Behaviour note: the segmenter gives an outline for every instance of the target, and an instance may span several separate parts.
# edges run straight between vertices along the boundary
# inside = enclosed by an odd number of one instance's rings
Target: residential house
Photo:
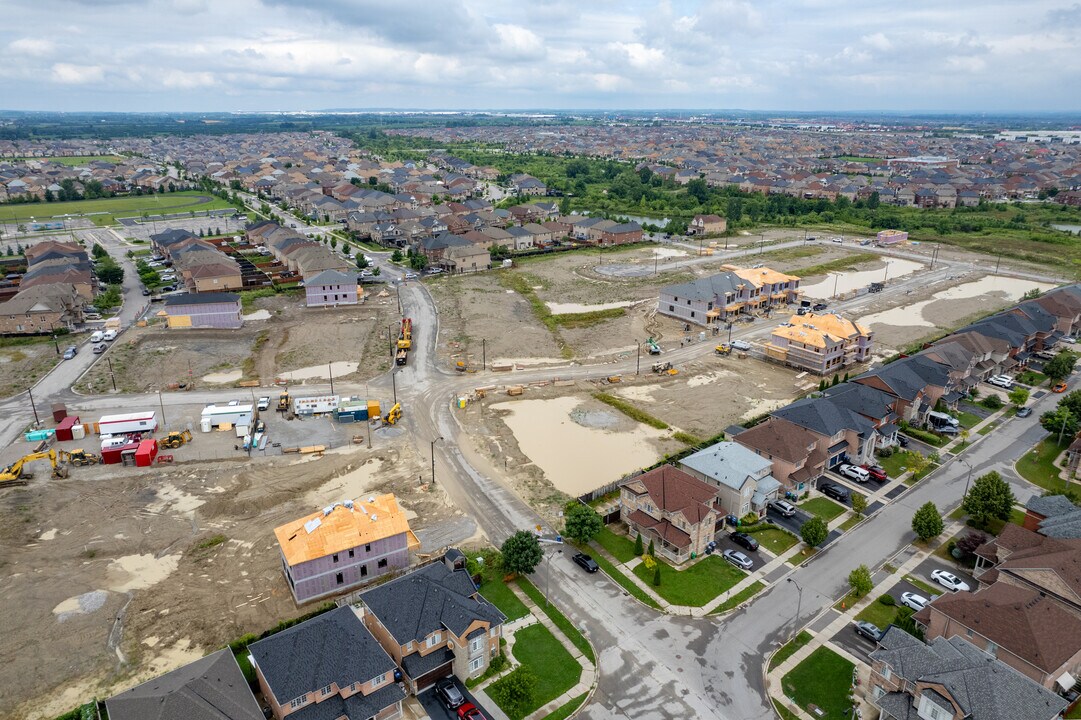
[[[356,273],[346,273],[336,270],[325,270],[314,275],[304,281],[304,287],[307,307],[336,307],[342,305],[356,305],[363,292],[358,286]]]
[[[765,344],[766,356],[786,365],[822,375],[836,372],[852,364],[868,361],[872,353],[873,333],[867,328],[833,313],[817,315],[813,313],[801,316],[793,315],[788,322],[773,329],[770,341]]]
[[[367,629],[360,616],[361,610],[347,605],[322,614],[250,645],[249,652],[259,687],[276,720],[381,720],[394,720],[402,716],[402,700],[407,696],[395,681],[396,664]]]
[[[77,290],[75,286],[69,283],[51,283],[22,288],[10,299],[0,304],[0,335],[20,335],[50,333],[62,329],[72,330],[83,321],[85,299]]]
[[[620,484],[620,518],[627,526],[631,535],[641,533],[645,542],[653,541],[657,553],[675,563],[681,563],[689,559],[692,554],[701,555],[718,530],[723,526],[724,511],[720,501],[720,489],[672,465],[664,465]]]
[[[491,259],[489,249],[470,243],[463,245],[456,245],[448,247],[444,253],[441,264],[449,271],[456,273],[474,272],[491,269]]]
[[[1081,539],[1081,509],[1064,495],[1034,496],[1026,504],[1026,513],[1023,525],[1025,529],[1053,538],[1068,539]],[[1069,449],[1072,455],[1068,464],[1076,468],[1078,451],[1073,448],[1080,443],[1076,439]],[[977,572],[981,570],[982,564],[978,559]]]
[[[780,482],[772,476],[772,462],[740,444],[729,441],[723,441],[692,454],[680,461],[680,468],[692,476],[719,489],[718,502],[726,514],[741,518],[752,513],[760,517],[765,515],[768,503],[777,498],[782,486]]]
[[[180,271],[189,292],[201,293],[210,292],[218,292],[244,289],[240,267],[236,262],[224,254],[220,254],[220,261],[205,263],[189,267],[185,267],[182,263],[178,263],[174,266]]]
[[[643,231],[641,226],[636,222],[629,222],[627,223],[620,223],[605,227],[600,228],[599,242],[610,245],[631,243],[641,241],[643,236]]]
[[[667,286],[661,289],[658,302],[658,312],[686,322],[707,326],[731,321],[733,317],[776,304],[795,302],[799,296],[799,278],[774,271],[768,268],[745,269],[734,266],[724,266],[725,272],[685,283]]]
[[[232,652],[225,648],[116,695],[104,701],[109,720],[263,720],[264,716]]]
[[[727,222],[726,218],[711,214],[707,215],[698,214],[694,217],[688,226],[688,235],[718,235],[727,231]]]
[[[1007,522],[1001,534],[976,550],[979,561],[976,571],[979,587],[975,592],[947,593],[936,598],[913,617],[923,626],[928,639],[962,637],[1046,688],[1072,689],[1081,670],[1081,539],[1050,538]]]
[[[770,417],[764,421],[733,436],[733,440],[771,463],[771,475],[780,482],[785,490],[801,494],[812,487],[825,470],[826,450],[819,441],[819,437],[808,429],[780,418]]]
[[[420,693],[442,678],[453,675],[463,682],[483,674],[493,659],[501,653],[502,626],[507,617],[479,593],[465,566],[465,555],[452,547],[438,560],[360,594],[364,624],[401,670],[402,680],[411,693]]]
[[[379,576],[406,568],[409,564],[409,553],[419,548],[419,542],[410,529],[405,514],[399,507],[393,493],[336,503],[311,514],[278,527],[274,530],[281,554],[283,571],[295,600],[299,604],[341,593],[364,584]]]
[[[241,307],[240,296],[233,293],[200,293],[196,294],[185,294],[166,297],[163,309],[157,313],[157,317],[162,317],[169,328],[227,328],[234,329],[242,327]]]
[[[896,626],[890,626],[879,640],[877,649],[870,654],[872,669],[869,699],[880,711],[882,720],[1056,720],[1069,704],[1065,699],[1046,689],[961,637],[935,638],[926,644]]]
[[[811,431],[816,437],[817,449],[825,453],[825,468],[834,468],[848,457],[850,461],[860,464],[873,461],[873,452],[879,441],[874,422],[847,407],[845,403],[826,397],[801,399],[770,414],[774,417],[782,419]]]
[[[511,188],[515,194],[525,196],[543,196],[547,194],[547,188],[545,184],[536,178],[526,174],[516,174],[511,176],[510,181]]]

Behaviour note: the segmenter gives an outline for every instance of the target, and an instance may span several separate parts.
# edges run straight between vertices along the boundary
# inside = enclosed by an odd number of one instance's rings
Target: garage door
[[[423,675],[415,680],[416,693],[418,694],[432,686],[439,680],[452,674],[452,668],[453,662],[449,661],[443,665]]]

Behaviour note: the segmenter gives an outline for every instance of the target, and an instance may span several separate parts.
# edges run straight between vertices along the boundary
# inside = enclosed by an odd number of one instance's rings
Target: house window
[[[371,545],[370,543],[365,545],[365,552],[370,552],[371,550]]]
[[[484,665],[484,657],[479,657],[474,659],[469,662],[469,672],[472,673],[479,671]]]
[[[332,689],[332,685],[328,685],[321,688],[320,692],[321,698],[331,694]]]
[[[383,568],[387,567],[389,561],[385,558],[383,558],[379,560],[377,564],[378,568]]]
[[[892,673],[890,666],[886,665],[882,669],[881,673],[884,679],[889,680],[891,679]]]
[[[355,554],[354,549],[349,549],[348,552],[348,557],[350,558],[354,558],[355,556]]]
[[[670,312],[674,311],[674,306],[670,304],[669,306],[669,310]]]
[[[481,651],[484,637],[479,637],[474,639],[470,643],[470,650],[473,655]]]
[[[876,700],[880,698],[887,693],[882,687],[876,685],[873,689],[873,699]]]
[[[341,586],[344,582],[343,573],[337,573],[336,576],[336,584]]]
[[[426,648],[432,648],[440,642],[440,633],[437,632],[427,638],[426,643]]]
[[[333,562],[336,563],[339,561],[339,556],[336,552],[332,557]]]
[[[308,697],[305,695],[294,699],[290,701],[290,708],[295,709],[303,706],[308,703]]]
[[[368,573],[366,565],[362,565],[360,569],[360,573],[361,577],[366,577]]]
[[[385,682],[387,677],[386,673],[384,673],[372,679],[371,684],[373,687],[377,687]]]

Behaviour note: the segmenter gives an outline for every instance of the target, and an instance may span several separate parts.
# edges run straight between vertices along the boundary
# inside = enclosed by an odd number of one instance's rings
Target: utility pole
[[[30,389],[27,390],[30,401],[35,419],[35,427],[40,427],[41,424],[36,410],[36,406]]]
[[[334,392],[334,387],[332,367],[332,363],[328,363],[328,371],[330,383],[331,393],[333,396]]]
[[[798,624],[798,621],[801,609],[802,597],[803,588],[794,580],[790,576],[785,580],[791,583],[797,587],[798,592],[797,609],[794,619]],[[796,628],[793,628],[793,635]],[[790,641],[792,636],[791,634],[789,639]]]
[[[109,369],[113,390],[115,393],[117,390],[115,380],[115,374],[111,363],[111,359],[107,357],[107,362]]]
[[[971,479],[972,469],[970,463],[964,460],[960,461],[965,464],[968,469],[966,477],[966,483],[962,499],[962,504],[964,501],[967,497],[967,493],[969,489],[969,484]]]
[[[165,426],[166,422],[164,407],[162,398],[162,394],[160,389],[158,389],[159,405],[161,409],[162,417],[162,425]]]
[[[1001,260],[1001,254],[999,254],[996,260],[996,264],[994,274],[996,275],[998,274]]]
[[[482,338],[482,370],[486,370],[486,339]]]
[[[1066,410],[1063,416],[1063,420],[1058,439],[1059,446],[1062,444],[1062,439],[1064,432],[1067,420],[1070,418],[1070,414],[1068,410]]]
[[[392,367],[391,370],[392,383],[394,404],[397,404],[396,393],[396,373],[394,367]]]
[[[430,440],[431,448],[431,471],[432,485],[435,486],[435,468],[434,447],[435,443],[443,440],[443,436],[441,436],[431,441]]]

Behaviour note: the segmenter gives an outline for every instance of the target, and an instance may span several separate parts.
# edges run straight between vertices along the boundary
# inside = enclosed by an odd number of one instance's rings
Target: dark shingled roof
[[[111,720],[263,720],[263,714],[231,652],[227,650],[221,650],[117,695],[106,701],[106,708]]]
[[[279,704],[287,704],[290,700],[333,683],[343,688],[355,682],[366,682],[384,673],[393,673],[396,667],[392,659],[373,637],[349,605],[323,614],[253,644],[248,648]],[[370,713],[359,717],[368,717],[377,713]],[[338,718],[341,713],[327,717]]]
[[[939,636],[927,645],[895,626],[890,626],[879,642],[879,648],[870,654],[871,660],[884,662],[895,673],[911,683],[926,683],[941,687],[945,692],[933,691],[942,697],[932,698],[940,705],[947,706],[946,694],[960,705],[965,716],[980,720],[1052,720],[1069,704],[1062,698],[958,636],[947,639]],[[898,693],[891,693],[879,700],[879,706],[897,718],[915,717],[914,713],[903,712],[905,705],[903,698],[907,697],[909,708],[916,698]]]
[[[240,299],[239,295],[232,293],[199,293],[195,294],[184,294],[165,297],[164,303],[166,306],[175,305],[208,304],[217,303],[238,303]]]
[[[446,629],[460,637],[474,621],[485,621],[494,626],[502,624],[506,618],[500,611],[481,596],[469,575],[464,569],[452,571],[442,562],[435,562],[361,594],[361,599],[400,644],[422,641],[434,631]]]

